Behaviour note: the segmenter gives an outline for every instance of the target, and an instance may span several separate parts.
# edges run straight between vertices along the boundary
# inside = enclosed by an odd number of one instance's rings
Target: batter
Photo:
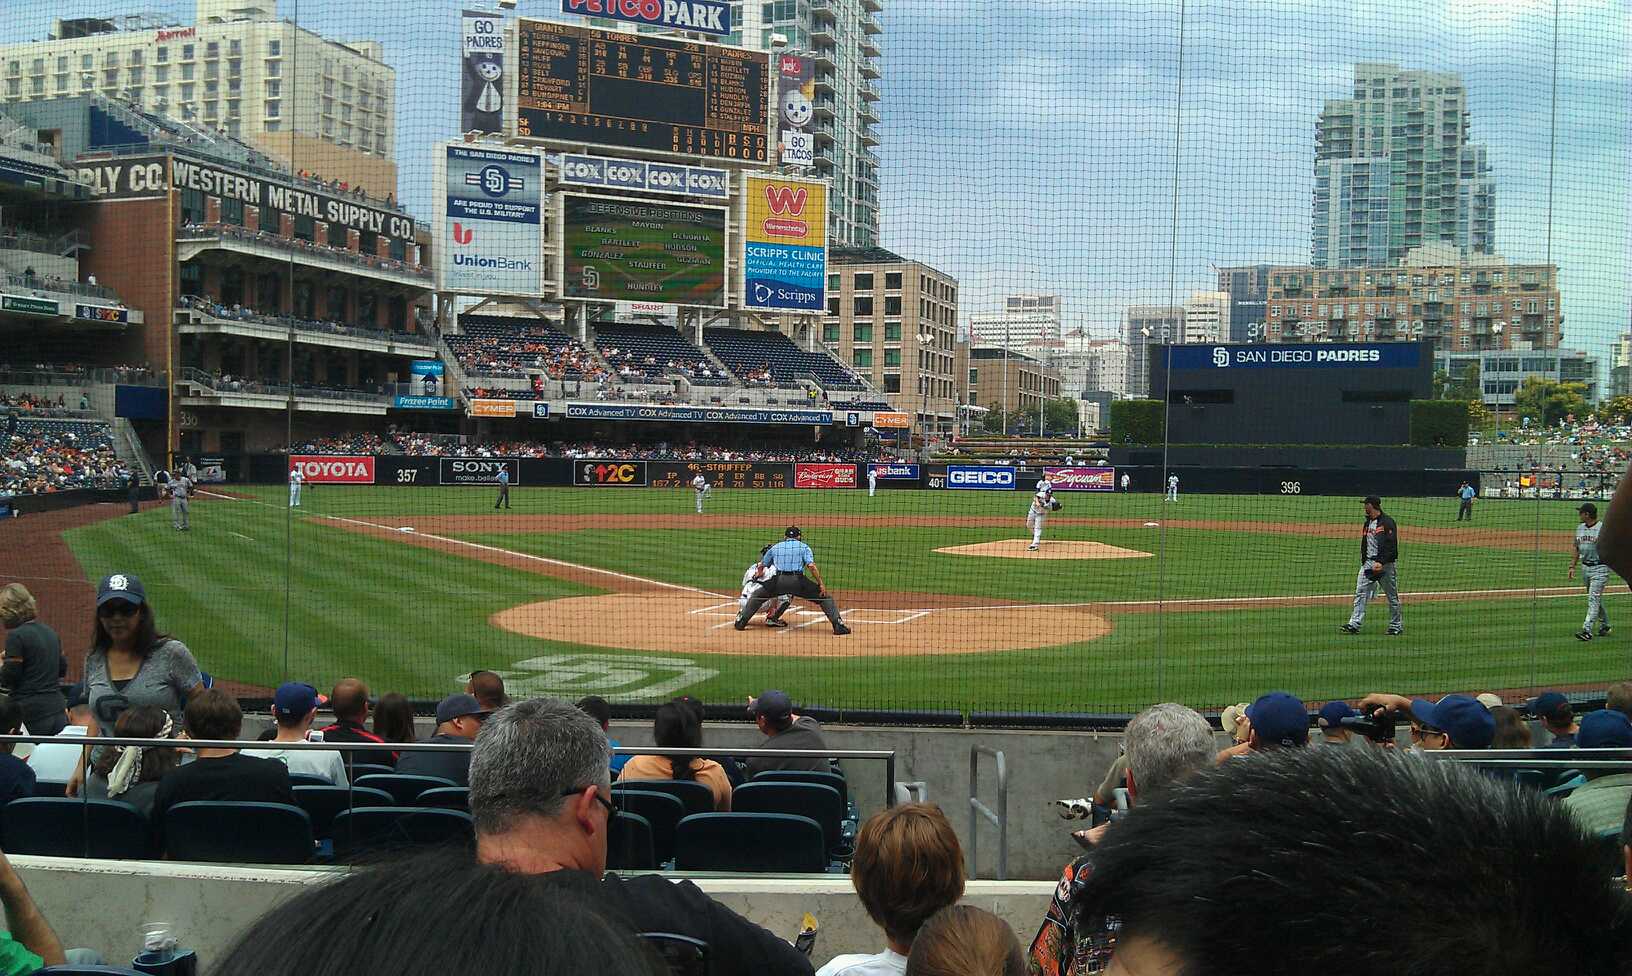
[[[1599,560],[1598,541],[1603,526],[1598,520],[1596,506],[1589,501],[1578,508],[1579,520],[1574,539],[1575,554],[1567,574],[1568,579],[1574,579],[1577,565],[1581,565],[1588,590],[1588,610],[1583,626],[1575,635],[1581,642],[1594,639],[1593,627],[1597,626],[1596,636],[1607,637],[1612,631],[1603,602],[1603,591],[1609,579],[1611,569]]]
[[[756,589],[769,583],[776,575],[775,570],[761,561],[755,561],[744,571],[739,602],[739,612],[744,608]],[[770,627],[787,627],[786,623],[781,621],[781,616],[791,604],[792,597],[784,594],[766,604],[775,603],[766,613],[766,625]],[[762,561],[772,547],[769,543],[761,549],[760,557]]]

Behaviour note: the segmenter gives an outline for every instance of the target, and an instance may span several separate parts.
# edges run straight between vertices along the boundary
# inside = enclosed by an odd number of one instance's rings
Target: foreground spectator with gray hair
[[[659,931],[689,936],[709,943],[709,972],[717,976],[812,973],[810,960],[787,943],[712,900],[689,881],[674,883],[654,874],[625,879],[606,872],[608,828],[616,810],[611,800],[608,740],[597,721],[570,703],[536,698],[505,707],[487,719],[476,738],[470,764],[470,807],[475,818],[478,861],[517,873],[539,875],[593,902],[643,932]]]
[[[1130,805],[1147,802],[1187,777],[1214,764],[1216,748],[1211,727],[1199,713],[1178,703],[1161,703],[1139,713],[1127,725],[1124,737]],[[1116,942],[1116,919],[1099,919],[1095,924],[1081,925],[1074,905],[1094,873],[1095,853],[1089,853],[1068,865],[1028,954],[1028,969],[1046,976],[1070,976],[1103,971],[1093,965],[1108,964]],[[1088,842],[1096,844],[1113,831],[1110,823],[1086,832]]]

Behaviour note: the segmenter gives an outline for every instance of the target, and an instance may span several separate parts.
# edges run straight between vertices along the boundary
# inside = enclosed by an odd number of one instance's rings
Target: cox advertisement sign
[[[1064,491],[1115,491],[1115,469],[1111,467],[1095,467],[1044,467],[1044,475],[1052,484],[1055,490]]]
[[[573,483],[578,486],[601,487],[645,487],[648,481],[646,461],[611,461],[587,459],[574,462]]]
[[[440,458],[439,484],[445,485],[497,485],[500,470],[508,470],[510,474],[509,485],[519,486],[521,469],[519,459]]]
[[[1016,469],[1012,467],[980,466],[948,466],[946,475],[945,488],[952,489],[996,490],[1012,490],[1016,484]]]
[[[307,483],[356,484],[373,484],[375,480],[375,458],[371,456],[318,456],[296,455],[290,458],[291,467],[298,467]]]
[[[578,154],[564,154],[561,161],[559,182],[566,185],[606,188],[725,200],[729,198],[729,173],[723,169],[629,160]]]
[[[831,463],[796,463],[794,472],[796,488],[827,489],[853,488],[857,487],[857,466],[853,464]]]
[[[436,160],[441,191],[435,197],[438,236],[435,245],[439,289],[458,293],[518,296],[540,296],[542,284],[542,162],[537,153],[456,145],[444,145]]]
[[[825,182],[750,175],[745,180],[746,220],[744,231],[744,307],[769,310],[818,311],[826,308],[827,206],[828,187]]]
[[[870,465],[871,470],[880,481],[892,480],[905,481],[917,481],[920,477],[920,466],[916,464],[881,464]]]

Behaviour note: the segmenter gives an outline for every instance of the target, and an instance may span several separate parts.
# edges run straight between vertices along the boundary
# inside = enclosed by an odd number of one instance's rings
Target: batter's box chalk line
[[[932,610],[850,608],[841,610],[841,616],[847,624],[901,625],[931,614]],[[690,610],[688,614],[735,620],[739,605],[734,601]],[[818,608],[796,606],[789,609],[784,616],[811,617],[811,623],[826,619],[824,613]]]

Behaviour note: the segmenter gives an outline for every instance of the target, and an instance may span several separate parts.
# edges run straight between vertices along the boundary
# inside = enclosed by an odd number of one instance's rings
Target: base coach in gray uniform
[[[1586,641],[1593,639],[1595,625],[1597,637],[1608,637],[1612,631],[1603,600],[1603,593],[1610,577],[1610,568],[1599,560],[1599,540],[1604,525],[1598,521],[1597,505],[1589,502],[1578,507],[1579,522],[1574,539],[1575,555],[1567,574],[1568,579],[1574,579],[1577,565],[1581,566],[1583,576],[1588,588],[1588,606],[1587,615],[1582,627],[1575,635],[1579,640]]]
[[[1397,526],[1394,520],[1382,512],[1380,498],[1369,495],[1364,501],[1366,520],[1364,524],[1361,546],[1362,559],[1351,616],[1348,622],[1341,627],[1342,633],[1359,634],[1369,600],[1373,598],[1379,585],[1386,594],[1390,610],[1390,622],[1386,634],[1393,636],[1403,633],[1403,619],[1397,585],[1396,563],[1398,556]]]
[[[785,532],[784,540],[772,546],[762,557],[761,564],[776,569],[775,576],[760,585],[742,607],[733,625],[736,630],[745,630],[748,622],[769,599],[783,595],[794,596],[819,604],[831,623],[835,635],[846,635],[852,632],[844,623],[834,600],[827,592],[810,547],[802,541],[801,529],[789,526]],[[804,574],[807,566],[812,576]]]

